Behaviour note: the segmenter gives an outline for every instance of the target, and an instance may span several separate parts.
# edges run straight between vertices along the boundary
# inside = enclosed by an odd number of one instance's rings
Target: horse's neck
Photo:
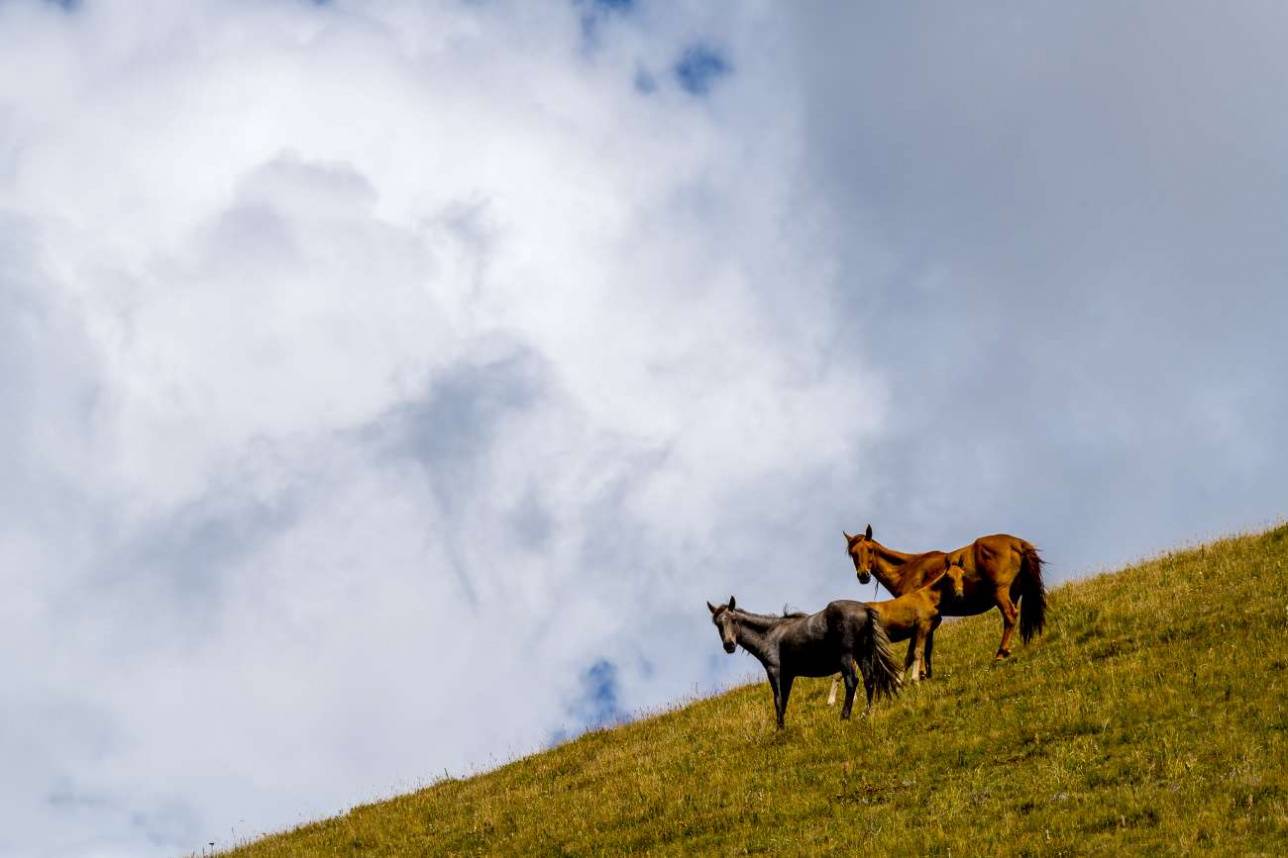
[[[738,609],[734,614],[741,627],[750,628],[762,633],[767,632],[788,618],[783,616],[759,614],[753,613]]]
[[[770,639],[770,632],[781,622],[783,618],[739,612],[736,616],[739,621],[736,638],[739,645],[763,662],[770,660],[773,653],[773,645]]]
[[[886,547],[874,541],[876,552],[873,567],[873,574],[887,590],[896,596],[904,593],[904,581],[906,570],[906,565],[915,555],[903,553]]]
[[[944,595],[944,591],[940,582],[934,582],[932,585],[925,588],[925,594],[933,608],[938,609]]]

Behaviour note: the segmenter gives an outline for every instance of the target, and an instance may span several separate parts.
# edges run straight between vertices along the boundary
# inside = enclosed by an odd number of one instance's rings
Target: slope
[[[1000,625],[995,613],[944,625],[936,641],[936,678],[881,706],[873,718],[842,723],[825,703],[826,681],[799,681],[783,734],[774,733],[769,691],[762,681],[620,728],[601,731],[477,777],[454,780],[259,841],[230,853],[240,858],[462,854],[727,853],[829,854],[855,851],[931,855],[1149,853],[1284,854],[1288,829],[1288,525],[1266,533],[1228,539],[1052,589],[1047,634],[999,666],[989,663]]]

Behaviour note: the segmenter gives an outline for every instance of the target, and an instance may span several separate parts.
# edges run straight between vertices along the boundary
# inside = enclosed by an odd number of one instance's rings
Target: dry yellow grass
[[[1264,534],[1228,539],[1052,590],[1047,634],[997,667],[990,663],[999,625],[995,614],[947,624],[936,638],[936,679],[879,708],[874,719],[839,722],[836,709],[823,705],[828,682],[803,680],[796,686],[785,732],[775,734],[769,691],[761,682],[631,725],[596,733],[469,780],[451,781],[250,844],[230,853],[241,858],[296,856],[545,855],[726,853],[927,855],[1238,854],[1284,855],[1288,840],[1288,525]]]

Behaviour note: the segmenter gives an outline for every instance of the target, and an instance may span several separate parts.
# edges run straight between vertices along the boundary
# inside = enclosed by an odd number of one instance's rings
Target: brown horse
[[[1001,534],[982,537],[968,545],[949,552],[934,551],[917,554],[904,553],[884,546],[872,538],[872,528],[869,523],[865,533],[855,536],[843,532],[859,581],[865,585],[873,576],[896,597],[915,591],[943,570],[945,561],[965,568],[964,595],[944,600],[939,609],[943,616],[968,616],[984,613],[995,606],[1002,614],[1003,632],[995,659],[1010,657],[1009,645],[1018,619],[1022,639],[1026,643],[1044,629],[1046,602],[1041,572],[1042,561],[1034,545],[1017,537]],[[926,642],[925,665],[926,677],[932,676],[933,633]]]
[[[945,598],[963,598],[965,569],[945,559],[945,569],[931,576],[924,586],[910,593],[889,600],[863,603],[876,613],[885,629],[890,643],[909,640],[902,681],[914,683],[925,676],[925,654],[929,640],[942,621],[940,606]],[[827,701],[829,707],[835,703],[840,679],[835,677]]]

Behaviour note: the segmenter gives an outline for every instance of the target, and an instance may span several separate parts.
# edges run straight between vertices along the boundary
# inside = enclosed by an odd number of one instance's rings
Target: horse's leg
[[[917,664],[918,646],[918,633],[916,633],[910,638],[906,656],[903,677],[904,683],[916,683],[919,679],[919,665]]]
[[[781,730],[784,726],[784,717],[794,679],[794,675],[790,673],[783,673],[780,678],[779,706],[777,716],[777,727]]]
[[[858,684],[857,665],[853,657],[848,657],[843,662],[842,674],[845,685],[845,699],[841,714],[842,721],[850,718],[853,702]]]
[[[995,601],[999,610],[1002,614],[1003,624],[1003,630],[1000,645],[994,660],[1000,660],[1010,656],[1009,644],[1018,620],[1018,610],[1010,597],[1009,587],[998,587],[995,593]]]
[[[925,626],[919,625],[914,635],[913,641],[915,646],[915,663],[913,667],[912,675],[914,683],[925,677],[924,662],[924,656],[928,632]]]
[[[780,702],[780,678],[778,673],[774,670],[767,668],[767,674],[773,695],[775,714],[778,728],[782,728],[782,710]]]
[[[932,668],[932,658],[934,637],[935,633],[942,622],[942,616],[937,615],[932,619],[926,638],[924,652],[924,667],[923,678],[930,679],[933,673]]]
[[[827,705],[830,706],[835,705],[838,691],[838,687],[841,681],[840,675],[836,675],[833,679],[827,700]]]
[[[932,669],[932,660],[934,633],[933,627],[926,639],[925,645],[924,662],[924,679],[931,679],[933,674]]]

